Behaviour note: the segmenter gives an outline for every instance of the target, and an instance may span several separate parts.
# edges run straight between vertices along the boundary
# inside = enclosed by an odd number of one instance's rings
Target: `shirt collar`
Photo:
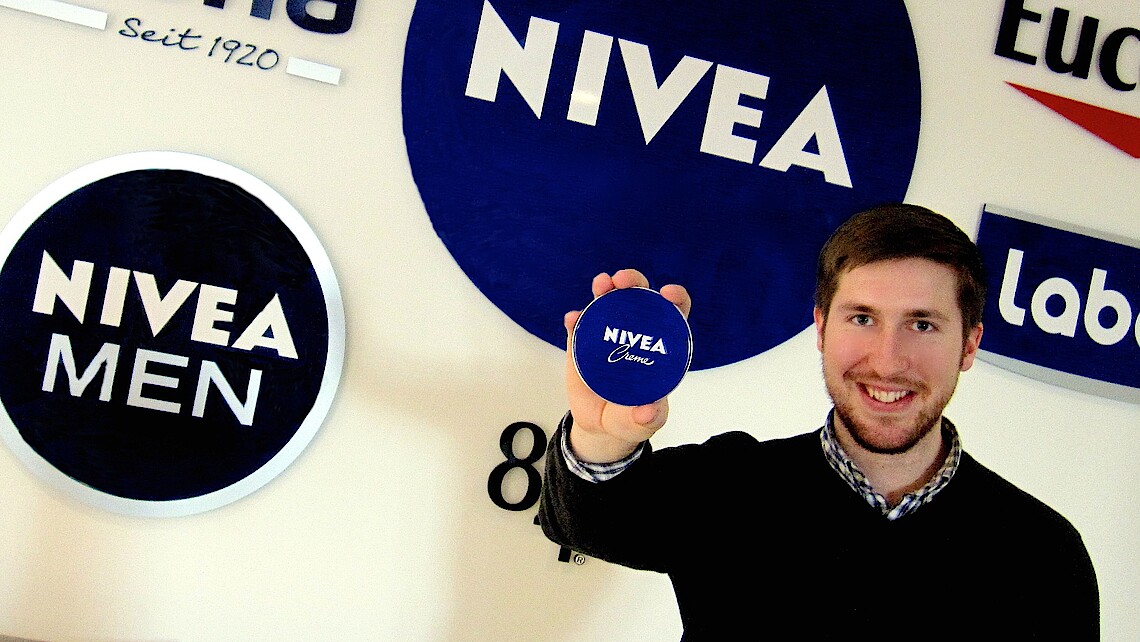
[[[864,474],[840,446],[833,429],[834,410],[829,415],[820,433],[822,449],[826,460],[833,470],[857,493],[870,505],[880,511],[887,519],[892,521],[912,513],[920,507],[930,502],[936,494],[946,487],[958,468],[961,459],[962,449],[957,429],[948,419],[942,418],[941,428],[944,438],[948,439],[950,444],[949,452],[941,467],[928,483],[919,489],[904,496],[896,506],[891,507],[884,496],[874,490]]]

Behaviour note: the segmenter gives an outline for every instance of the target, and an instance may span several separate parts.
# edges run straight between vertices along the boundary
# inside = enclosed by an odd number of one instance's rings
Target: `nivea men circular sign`
[[[576,369],[588,387],[602,398],[619,405],[636,406],[652,403],[665,397],[681,382],[690,364],[692,353],[691,333],[684,316],[676,306],[655,291],[644,288],[614,289],[595,299],[583,311],[574,327],[572,359]]]
[[[917,152],[920,111],[919,71],[914,38],[903,0],[672,0],[418,0],[410,27],[403,74],[403,124],[413,175],[436,232],[464,272],[494,304],[529,332],[556,346],[564,345],[563,313],[574,308],[594,275],[632,266],[645,272],[655,288],[672,281],[687,286],[693,297],[694,369],[714,367],[757,355],[810,326],[815,257],[832,229],[855,212],[883,202],[904,200]]]
[[[204,157],[170,152],[145,152],[109,158],[81,168],[52,183],[21,209],[0,235],[0,406],[0,436],[25,464],[55,487],[97,506],[126,514],[163,516],[191,514],[227,504],[258,489],[288,466],[311,440],[328,411],[339,380],[344,350],[344,316],[338,285],[326,254],[297,211],[265,183],[236,168]]]

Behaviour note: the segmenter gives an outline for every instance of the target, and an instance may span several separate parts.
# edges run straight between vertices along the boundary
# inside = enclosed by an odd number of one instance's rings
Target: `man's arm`
[[[544,532],[554,541],[599,558],[637,568],[660,570],[654,561],[662,557],[655,549],[661,538],[645,536],[659,530],[654,524],[661,514],[650,507],[657,500],[648,496],[652,492],[667,492],[656,475],[634,475],[627,480],[621,472],[638,457],[651,451],[647,440],[663,426],[668,414],[667,399],[636,407],[619,406],[602,399],[585,384],[573,364],[573,333],[580,311],[568,312],[564,320],[567,336],[566,387],[570,410],[552,440],[548,454],[540,517]],[[614,289],[650,286],[645,276],[635,270],[622,270],[613,275],[599,274],[592,282],[593,296],[598,297]],[[687,317],[692,304],[684,287],[669,285],[659,291]]]
[[[1095,641],[1100,639],[1100,600],[1098,583],[1091,558],[1080,534],[1072,524],[1058,515],[1063,523],[1059,540],[1048,547],[1047,552],[1053,558],[1043,557],[1042,566],[1048,567],[1047,577],[1040,579],[1038,590],[1044,593],[1040,607],[1041,636],[1056,639]]]
[[[565,456],[564,451],[558,444],[567,432],[573,433],[573,417],[567,413],[552,440],[552,447],[548,450],[539,516],[539,521],[546,536],[555,542],[594,557],[638,569],[665,571],[659,564],[662,555],[655,549],[661,540],[661,528],[656,522],[662,515],[650,508],[655,492],[669,492],[653,482],[653,476],[643,476],[634,471],[601,481],[593,481],[593,476],[574,470],[575,464]]]

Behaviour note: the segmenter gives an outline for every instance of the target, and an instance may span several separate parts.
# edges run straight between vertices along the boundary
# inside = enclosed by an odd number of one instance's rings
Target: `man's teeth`
[[[869,396],[878,401],[885,403],[892,403],[897,401],[907,395],[908,391],[891,391],[879,390],[868,387],[866,389]]]

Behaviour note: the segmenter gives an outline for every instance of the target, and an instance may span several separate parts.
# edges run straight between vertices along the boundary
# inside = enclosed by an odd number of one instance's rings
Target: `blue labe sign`
[[[323,250],[297,212],[265,184],[233,167],[198,156],[153,151],[116,157],[86,166],[53,183],[22,209],[0,235],[0,402],[3,408],[0,436],[28,466],[58,488],[98,506],[129,514],[175,516],[222,506],[257,489],[287,466],[313,437],[332,401],[343,360],[343,313],[337,284]]]
[[[463,271],[494,304],[529,332],[554,345],[564,346],[563,312],[579,307],[582,293],[596,273],[633,266],[647,273],[654,288],[669,282],[683,283],[693,293],[694,368],[710,368],[748,358],[779,344],[810,325],[816,253],[831,231],[855,211],[905,197],[917,149],[920,103],[917,52],[902,0],[842,1],[627,1],[419,0],[407,40],[403,82],[403,123],[413,175],[436,232]]]
[[[1113,238],[1053,223],[1034,216],[990,205],[984,210],[977,240],[989,273],[990,293],[987,300],[982,358],[1027,376],[1103,396],[1140,403],[1140,242]]]

